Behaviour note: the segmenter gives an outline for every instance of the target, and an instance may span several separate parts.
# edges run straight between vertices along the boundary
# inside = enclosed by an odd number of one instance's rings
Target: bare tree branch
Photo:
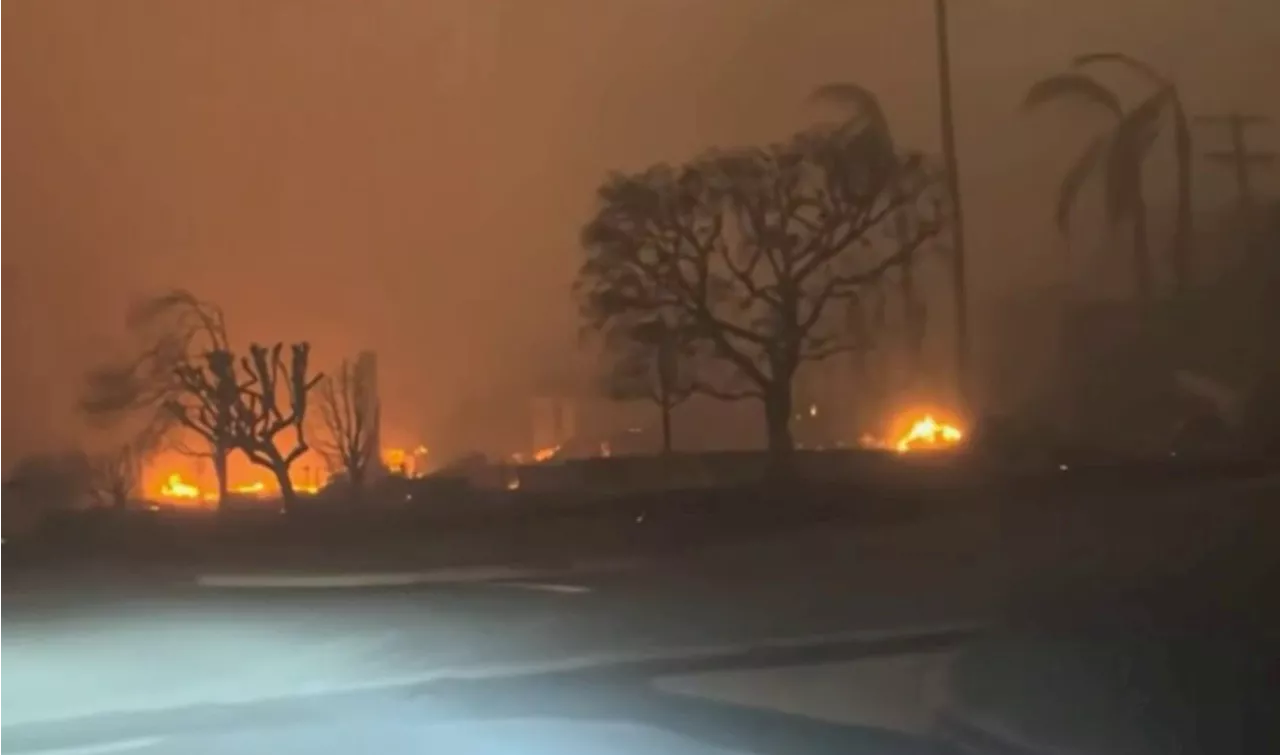
[[[140,343],[137,353],[127,359],[90,371],[79,407],[91,421],[117,430],[126,425],[140,426],[129,445],[149,445],[160,442],[176,425],[192,431],[208,445],[208,450],[196,454],[213,458],[221,499],[226,494],[226,457],[230,450],[230,404],[217,404],[218,397],[227,398],[227,394],[194,392],[192,383],[200,379],[191,371],[203,355],[227,350],[228,339],[225,318],[220,307],[187,291],[175,290],[137,302],[125,318],[131,335]]]
[[[343,360],[337,371],[320,382],[317,387],[320,412],[325,431],[315,443],[315,447],[333,470],[343,471],[352,487],[357,493],[363,486],[371,467],[378,463],[377,430],[379,420],[380,404],[373,373],[367,369],[361,369],[361,361]]]

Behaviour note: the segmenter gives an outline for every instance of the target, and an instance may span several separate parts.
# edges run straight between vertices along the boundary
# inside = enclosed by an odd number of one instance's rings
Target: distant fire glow
[[[429,448],[419,445],[410,451],[402,448],[383,448],[381,452],[381,459],[383,467],[392,474],[408,477],[422,477],[426,475],[429,467]]]
[[[534,462],[544,462],[553,459],[560,449],[559,445],[551,447],[549,447],[537,450],[533,455]]]
[[[179,501],[187,501],[212,500],[216,499],[216,494],[205,494],[196,486],[184,481],[179,473],[171,473],[167,478],[159,492],[161,498]]]
[[[156,491],[155,498],[168,503],[189,505],[218,503],[219,497],[216,490],[206,490],[184,478],[181,474],[174,472],[165,476],[164,481]],[[271,498],[278,495],[278,486],[259,480],[252,482],[228,485],[228,494],[240,498]],[[326,481],[322,479],[317,481],[294,481],[293,486],[295,493],[302,495],[315,495]]]
[[[907,431],[899,437],[893,446],[900,454],[915,450],[939,449],[952,447],[963,441],[964,433],[958,427],[937,420],[931,415],[927,415],[912,422]]]

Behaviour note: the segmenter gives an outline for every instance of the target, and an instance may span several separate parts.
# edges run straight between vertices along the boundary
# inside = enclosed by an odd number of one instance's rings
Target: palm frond
[[[1085,181],[1095,170],[1108,144],[1108,139],[1105,135],[1094,138],[1087,148],[1080,155],[1064,177],[1059,188],[1055,210],[1055,223],[1060,232],[1065,236],[1069,235],[1070,221],[1077,199]]]
[[[1123,108],[1116,94],[1092,77],[1081,73],[1068,72],[1053,75],[1038,81],[1030,87],[1023,101],[1022,109],[1033,109],[1050,102],[1070,99],[1085,102],[1102,107],[1119,119],[1123,114]]]
[[[1082,67],[1102,63],[1118,63],[1138,72],[1156,84],[1163,87],[1168,83],[1166,79],[1150,65],[1135,57],[1121,52],[1108,51],[1090,53],[1079,55],[1074,58],[1073,67]]]
[[[810,100],[816,102],[827,102],[845,106],[851,106],[857,114],[866,119],[868,128],[891,142],[891,134],[887,118],[877,95],[871,90],[860,85],[848,82],[839,82],[819,86],[810,96]]]
[[[1131,109],[1125,113],[1117,129],[1117,137],[1123,139],[1127,132],[1136,136],[1150,132],[1159,132],[1159,119],[1170,104],[1173,96],[1173,89],[1165,87],[1154,92]]]

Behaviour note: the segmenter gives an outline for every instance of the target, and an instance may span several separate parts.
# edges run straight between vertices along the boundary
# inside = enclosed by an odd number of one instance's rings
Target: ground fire
[[[179,473],[174,472],[167,475],[155,494],[155,498],[161,501],[178,504],[212,504],[217,502],[219,497],[215,490],[206,490],[187,480]],[[248,483],[228,485],[228,493],[237,497],[252,498],[269,498],[278,494],[278,488],[259,480]],[[297,494],[310,495],[318,492],[324,483],[294,481],[294,489]]]
[[[216,493],[202,493],[199,487],[186,482],[179,473],[170,473],[159,491],[159,497],[166,500],[181,501],[215,501],[217,497]]]
[[[956,426],[936,420],[932,415],[928,414],[911,423],[906,432],[902,434],[894,444],[894,449],[900,453],[904,453],[915,450],[933,450],[952,447],[960,443],[964,437],[964,433]]]

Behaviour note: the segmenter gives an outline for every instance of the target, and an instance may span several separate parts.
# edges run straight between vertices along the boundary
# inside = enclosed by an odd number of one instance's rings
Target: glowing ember
[[[959,428],[949,424],[939,422],[931,415],[927,415],[912,424],[907,432],[900,437],[895,444],[895,449],[901,453],[919,449],[935,449],[953,446],[963,440],[964,434]]]
[[[533,457],[534,461],[539,463],[547,461],[555,457],[555,456],[560,450],[560,445],[540,449],[534,452]]]

